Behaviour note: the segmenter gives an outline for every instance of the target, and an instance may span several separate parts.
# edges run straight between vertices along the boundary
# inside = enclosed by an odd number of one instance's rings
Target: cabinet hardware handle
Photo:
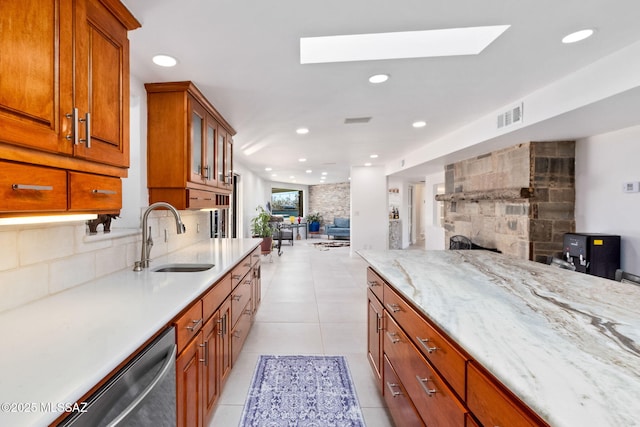
[[[417,337],[416,338],[421,345],[428,353],[432,353],[439,349],[437,348],[439,347],[429,347],[428,344],[430,341],[431,340],[427,338],[423,338]]]
[[[84,119],[81,118],[77,121],[85,123],[86,137],[85,139],[79,139],[79,141],[85,143],[86,147],[87,148],[91,148],[91,125],[90,114],[91,113],[87,112]]]
[[[391,396],[394,398],[403,394],[401,391],[394,391],[393,387],[399,387],[399,385],[394,383],[390,383],[388,382],[386,383],[388,388],[391,393]]]
[[[204,173],[206,179],[209,179],[210,177],[210,166],[205,166],[204,171],[205,171],[205,175]]]
[[[386,305],[389,310],[394,313],[397,312],[401,311],[400,307],[398,304],[394,304],[388,303]]]
[[[188,326],[185,328],[192,332],[196,329],[197,325],[202,322],[203,319],[201,318],[197,320],[192,320],[192,325],[190,326]]]
[[[244,284],[249,285],[252,283],[252,280],[250,279],[246,280],[245,280]]]
[[[236,301],[240,301],[242,299],[242,295],[232,295],[232,300]]]
[[[116,193],[117,195],[117,191],[101,189],[94,189],[90,191],[94,194],[115,195]]]
[[[78,136],[79,129],[78,122],[78,108],[73,108],[72,112],[65,114],[65,117],[71,120],[72,129],[71,134],[66,136],[67,141],[73,141],[73,145],[79,145]]]
[[[378,315],[377,317],[376,324],[376,331],[379,332],[382,330],[383,330],[382,323],[383,317]]]
[[[199,345],[200,347],[204,347],[204,357],[203,359],[199,359],[199,361],[204,363],[205,366],[208,366],[208,341],[203,342],[205,343]]]
[[[398,334],[393,332],[386,332],[387,335],[391,341],[392,344],[395,344],[400,342],[401,340],[398,336]]]
[[[437,394],[437,390],[435,388],[433,389],[429,389],[426,385],[426,383],[431,380],[428,378],[422,378],[421,379],[419,375],[416,375],[416,378],[424,391],[429,397],[433,397],[436,392]]]
[[[245,267],[249,267],[252,265],[250,264],[252,263],[248,262],[242,265]]]
[[[234,274],[233,276],[232,274],[232,279],[236,280],[241,278],[242,276],[239,274]]]
[[[367,281],[368,285],[371,287],[380,286],[380,284],[376,281]]]
[[[53,186],[30,185],[26,184],[12,184],[12,189],[15,190],[24,190],[45,191],[51,191],[53,190]]]
[[[243,314],[250,315],[253,313],[251,309],[245,309],[243,312]]]
[[[240,338],[241,336],[241,332],[243,331],[239,330],[237,330],[233,332],[233,337],[236,338]]]

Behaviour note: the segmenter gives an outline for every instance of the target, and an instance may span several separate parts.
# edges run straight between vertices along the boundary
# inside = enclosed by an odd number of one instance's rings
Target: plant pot
[[[272,237],[264,237],[261,243],[261,253],[263,254],[267,254],[271,252],[272,244]]]
[[[320,227],[320,223],[318,222],[312,222],[310,223],[309,224],[309,232],[319,232]]]

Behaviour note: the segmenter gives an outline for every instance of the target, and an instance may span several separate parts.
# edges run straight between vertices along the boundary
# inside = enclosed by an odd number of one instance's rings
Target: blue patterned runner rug
[[[341,356],[285,356],[261,355],[256,367],[239,426],[266,427],[364,427],[365,425],[345,358]]]

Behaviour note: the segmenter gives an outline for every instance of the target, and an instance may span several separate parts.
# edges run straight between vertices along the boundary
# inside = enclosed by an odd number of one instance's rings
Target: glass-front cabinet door
[[[205,112],[199,104],[191,100],[191,124],[190,128],[191,132],[190,139],[190,157],[191,161],[190,170],[190,181],[201,183],[204,179],[204,167],[203,162],[204,158],[203,154],[204,150],[204,140],[203,135],[205,119]]]
[[[216,123],[211,116],[207,116],[206,125],[205,161],[204,166],[204,176],[206,184],[215,186],[217,183],[216,158],[215,149],[217,128]]]
[[[227,135],[226,141],[225,152],[225,183],[227,188],[231,188],[232,184],[233,172],[233,158],[232,160],[233,146],[232,148],[233,141],[231,136]]]
[[[225,177],[225,157],[226,133],[222,128],[223,127],[218,127],[218,133],[217,138],[218,138],[216,158],[217,156],[217,183],[219,187],[224,187]]]

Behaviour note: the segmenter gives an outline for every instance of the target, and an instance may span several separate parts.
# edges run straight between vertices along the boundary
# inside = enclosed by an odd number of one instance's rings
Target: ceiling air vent
[[[357,117],[353,118],[346,118],[344,122],[345,124],[349,124],[368,123],[371,119],[371,117]]]
[[[497,127],[498,129],[522,122],[523,118],[523,103],[520,103],[497,116]]]

